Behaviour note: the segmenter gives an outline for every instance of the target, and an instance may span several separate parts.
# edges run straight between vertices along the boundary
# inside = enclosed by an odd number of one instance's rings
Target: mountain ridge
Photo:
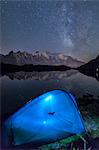
[[[73,58],[70,56],[64,55],[66,54],[58,53],[53,53],[45,51],[44,52],[36,51],[32,53],[29,53],[25,51],[22,52],[20,51],[15,52],[11,51],[6,55],[0,54],[1,63],[8,64],[17,65],[21,66],[19,65],[31,65],[29,64],[38,65],[55,65],[53,66],[57,65],[56,66],[60,65],[64,65],[69,67],[76,68],[84,64],[85,63],[81,61]]]

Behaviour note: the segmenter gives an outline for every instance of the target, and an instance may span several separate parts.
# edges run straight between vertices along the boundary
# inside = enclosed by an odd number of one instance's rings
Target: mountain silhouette
[[[99,54],[96,58],[83,65],[79,67],[78,68],[79,71],[84,74],[88,76],[90,76],[95,77],[98,81],[99,79]]]

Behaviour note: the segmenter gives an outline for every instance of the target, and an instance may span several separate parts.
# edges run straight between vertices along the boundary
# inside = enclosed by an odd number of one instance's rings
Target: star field
[[[95,57],[99,54],[99,2],[97,1],[76,1],[78,0],[72,1],[55,1],[57,0],[51,1],[46,0],[42,1],[31,0],[25,1],[21,0],[17,1],[13,0],[6,1],[8,0],[4,0],[0,3],[1,5],[1,38],[2,36],[1,43],[1,52],[5,54],[12,50],[16,51],[21,50],[25,50],[31,52],[35,50],[45,51],[60,52],[67,54],[65,55],[70,55],[76,58],[78,58],[87,61]]]

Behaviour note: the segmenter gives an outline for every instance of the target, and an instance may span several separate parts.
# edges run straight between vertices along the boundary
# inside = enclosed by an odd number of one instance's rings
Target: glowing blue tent
[[[60,90],[55,90],[48,92],[30,101],[22,108],[7,120],[5,123],[6,129],[7,127],[8,136],[12,134],[13,138],[12,142],[13,142],[14,145],[19,145],[28,143],[32,142],[33,143],[40,143],[53,142],[70,136],[74,134],[79,134],[85,131],[85,130],[82,118],[78,109],[74,96],[67,92]]]

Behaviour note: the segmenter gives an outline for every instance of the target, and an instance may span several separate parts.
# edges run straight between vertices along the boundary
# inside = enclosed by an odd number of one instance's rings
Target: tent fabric
[[[73,134],[80,134],[84,132],[85,132],[84,124],[80,113],[77,106],[76,101],[74,97],[71,93],[60,90],[55,90],[48,92],[30,101],[22,108],[10,117],[5,123],[6,128],[11,132],[13,137],[13,141],[12,141],[14,145],[19,145],[29,143],[31,142],[36,143],[43,143],[56,141],[70,136]]]

